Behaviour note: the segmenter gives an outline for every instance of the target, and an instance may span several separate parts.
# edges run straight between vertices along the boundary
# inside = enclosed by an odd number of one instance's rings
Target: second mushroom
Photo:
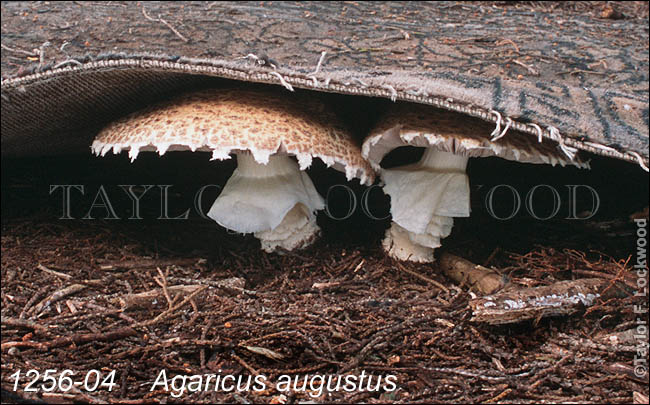
[[[539,142],[535,137],[524,134],[514,134],[493,142],[485,135],[490,133],[490,126],[483,121],[461,114],[438,109],[429,106],[399,103],[390,107],[364,142],[362,149],[363,155],[380,175],[384,185],[384,192],[390,196],[392,221],[383,241],[383,246],[390,256],[397,259],[419,262],[433,262],[434,250],[442,245],[440,240],[450,235],[454,217],[468,217],[470,213],[470,185],[466,170],[469,158],[495,156],[520,162],[559,165],[571,164],[581,167],[588,167],[577,158],[570,160],[551,141]],[[424,148],[423,156],[417,163],[386,169],[381,166],[382,160],[391,151],[404,145]]]
[[[207,214],[212,219],[226,228],[242,233],[253,233],[259,239],[263,250],[270,252],[280,249],[290,250],[306,247],[314,241],[319,232],[315,212],[324,208],[325,203],[304,170],[310,166],[313,158],[319,158],[329,167],[345,172],[348,180],[359,178],[362,184],[371,184],[374,179],[373,171],[361,155],[349,132],[325,103],[316,98],[297,95],[284,95],[277,91],[230,88],[206,90],[184,94],[127,116],[106,126],[97,136],[92,145],[93,152],[103,156],[111,150],[116,153],[127,149],[133,161],[141,151],[157,151],[161,156],[168,151],[190,150],[211,152],[212,159],[229,159],[232,153],[236,155],[237,167]]]

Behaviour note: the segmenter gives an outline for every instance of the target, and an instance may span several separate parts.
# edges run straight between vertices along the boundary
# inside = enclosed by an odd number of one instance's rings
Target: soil
[[[648,208],[647,175],[631,164],[593,157],[591,171],[520,165],[493,159],[474,159],[470,164],[473,212],[471,218],[457,219],[453,234],[444,241],[444,250],[479,264],[499,269],[510,286],[545,286],[561,280],[601,277],[604,288],[616,290],[614,298],[600,299],[574,316],[544,318],[497,327],[473,322],[469,302],[475,295],[464,285],[458,286],[442,275],[436,264],[400,264],[385,256],[380,243],[390,219],[374,220],[363,214],[362,203],[377,217],[386,216],[389,200],[376,188],[364,199],[365,187],[346,183],[343,176],[320,165],[308,170],[321,194],[329,196],[330,215],[319,214],[323,237],[306,251],[264,254],[255,238],[229,233],[191,210],[187,219],[160,219],[160,187],[153,186],[141,200],[141,219],[130,219],[133,204],[118,185],[169,185],[168,216],[175,217],[192,205],[198,190],[205,184],[223,185],[234,167],[232,162],[214,164],[204,154],[172,153],[161,158],[143,153],[132,165],[125,156],[100,158],[77,156],[2,161],[2,401],[147,403],[151,402],[228,403],[384,402],[623,403],[648,401],[648,377],[635,375],[634,360],[639,342],[632,337],[638,325],[636,305],[647,308],[646,298],[636,296],[636,225],[628,216]],[[173,387],[152,386],[163,370],[169,379],[179,376],[227,375],[266,378],[263,389],[225,392],[212,386],[178,392]],[[525,195],[536,184],[546,184],[557,190],[561,198],[560,213],[545,221],[525,213]],[[509,220],[493,219],[484,205],[489,189],[505,183],[522,195],[521,211]],[[588,184],[598,193],[601,205],[592,219],[568,220],[568,184]],[[58,379],[64,370],[72,370],[74,382],[89,376],[89,384],[46,392],[42,377],[51,368]],[[366,376],[361,388],[327,392],[327,377],[347,376],[359,377]],[[502,186],[494,195],[497,216],[505,218],[512,209],[512,197]],[[71,219],[63,219],[62,190],[51,185],[84,185],[84,193],[71,188]],[[539,218],[553,212],[549,189],[540,190],[533,209]],[[118,219],[108,219],[106,207],[91,207],[102,185]],[[584,217],[592,204],[589,194],[581,194],[576,211]],[[357,198],[354,214],[341,221],[351,207],[347,189],[336,185],[348,185]],[[218,192],[207,187],[202,200],[207,208]],[[281,375],[299,379],[296,388],[286,390]],[[41,376],[28,392],[29,370],[38,370]],[[90,391],[97,373],[104,384]],[[379,390],[370,390],[382,377]],[[16,371],[21,377],[14,391]]]

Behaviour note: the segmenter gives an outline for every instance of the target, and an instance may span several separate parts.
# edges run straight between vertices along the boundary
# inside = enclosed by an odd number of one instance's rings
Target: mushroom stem
[[[440,151],[433,148],[427,148],[421,160],[417,163],[381,171],[385,183],[384,190],[391,198],[392,226],[387,230],[383,244],[390,256],[400,260],[408,260],[418,262],[432,262],[434,249],[441,246],[440,240],[450,235],[453,224],[453,217],[468,217],[470,212],[469,191],[469,179],[465,173],[468,157]]]
[[[287,156],[279,155],[270,156],[266,164],[258,163],[250,153],[237,153],[237,167],[207,215],[223,227],[242,233],[253,233],[261,242],[262,248],[269,253],[279,248],[289,250],[306,247],[314,241],[320,230],[316,223],[314,212],[324,208],[324,202],[306,173],[300,170],[298,164]]]

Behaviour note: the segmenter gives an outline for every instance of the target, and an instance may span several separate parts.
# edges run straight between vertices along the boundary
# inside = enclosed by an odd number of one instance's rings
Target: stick
[[[233,291],[239,293],[245,293],[255,295],[255,291],[246,290],[242,287],[245,286],[245,279],[234,277],[215,281],[211,280],[199,280],[188,278],[169,277],[168,281],[185,283],[200,282],[200,284],[181,284],[167,287],[167,292],[173,303],[179,297],[195,292],[198,288],[208,286],[228,291]],[[117,299],[123,311],[138,308],[148,308],[152,306],[153,301],[157,299],[165,293],[161,288],[147,291],[133,294],[128,294],[122,297],[118,297]]]
[[[35,56],[39,56],[39,54],[37,53],[26,51],[24,50],[11,48],[3,44],[1,44],[2,49],[4,49],[8,51],[22,54],[33,57]]]
[[[8,318],[2,317],[2,323],[3,325],[19,327],[26,328],[30,328],[34,330],[38,335],[38,333],[45,334],[49,332],[47,327],[38,324],[30,320],[15,318]]]
[[[173,306],[173,302],[170,296],[167,286],[166,273],[163,273],[160,267],[156,267],[159,275],[159,279],[154,276],[154,279],[161,287],[168,303],[168,307],[170,310]]]
[[[38,304],[29,311],[31,313],[37,315],[41,313],[41,311],[45,309],[53,303],[60,300],[65,297],[76,293],[86,288],[86,285],[78,284],[74,284],[62,289],[57,291],[52,294],[48,297],[44,299]]]
[[[170,24],[160,16],[157,20],[149,16],[146,11],[145,7],[143,5],[142,9],[142,12],[145,18],[150,21],[156,22],[156,21],[161,23],[168,27],[172,32],[182,40],[187,43],[189,40],[181,34]]]
[[[146,308],[151,306],[154,300],[158,299],[161,295],[165,295],[164,290],[158,289],[148,291],[134,294],[130,294],[119,298],[119,303],[120,301],[122,311],[129,310],[136,308]],[[169,305],[168,310],[173,307],[172,300],[179,295],[185,295],[193,293],[198,289],[205,286],[199,285],[174,285],[176,286],[166,287],[168,303]]]
[[[38,269],[47,273],[52,274],[58,277],[66,279],[71,279],[72,277],[70,275],[52,270],[43,265],[39,263],[37,266]]]
[[[602,280],[593,278],[570,281],[561,281],[548,286],[503,291],[497,294],[471,300],[469,303],[474,315],[471,320],[475,322],[485,322],[489,324],[504,324],[520,322],[526,320],[550,316],[570,315],[577,312],[583,308],[593,305],[601,295],[600,293],[607,283]]]
[[[449,289],[440,283],[430,278],[416,272],[408,269],[400,263],[396,262],[397,267],[401,270],[422,280],[434,285],[435,286],[439,289],[445,291],[447,294],[449,291]]]
[[[481,294],[492,294],[504,287],[505,283],[502,276],[497,271],[478,265],[459,257],[445,252],[440,258],[438,264],[443,273],[455,281],[460,284],[464,283],[468,283],[471,289]]]
[[[150,268],[163,267],[175,265],[180,266],[191,266],[201,262],[204,259],[196,258],[181,259],[160,259],[121,261],[110,262],[99,265],[100,270],[132,269],[141,268]]]
[[[111,332],[99,333],[75,334],[75,335],[58,338],[52,341],[44,343],[29,341],[8,342],[2,343],[0,348],[2,351],[7,350],[12,347],[24,347],[35,348],[42,351],[46,351],[52,348],[76,344],[76,345],[90,342],[101,341],[111,341],[127,337],[134,336],[139,333],[137,331],[129,327],[124,327]]]
[[[529,73],[530,73],[534,76],[539,76],[539,73],[534,67],[527,65],[520,61],[516,59],[513,59],[512,62],[527,69]]]
[[[172,314],[177,310],[182,307],[191,300],[195,296],[209,288],[206,286],[201,286],[195,290],[181,302],[175,305],[171,308],[163,312],[157,316],[153,319],[148,321],[140,322],[133,326],[150,326],[155,324],[164,319]]]
[[[507,44],[508,44],[512,45],[516,52],[519,53],[520,53],[519,47],[510,39],[504,39],[494,44],[497,46],[501,46]]]

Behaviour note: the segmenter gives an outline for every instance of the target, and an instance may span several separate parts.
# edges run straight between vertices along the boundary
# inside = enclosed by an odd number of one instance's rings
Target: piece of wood
[[[164,294],[162,288],[134,294],[129,294],[119,298],[122,310],[132,310],[152,307],[156,301],[164,298]],[[188,295],[205,286],[196,284],[194,285],[177,285],[169,287],[167,289],[172,298],[176,298],[179,294],[183,296]]]
[[[505,324],[512,323],[549,316],[571,315],[586,307],[592,306],[601,295],[601,291],[607,284],[606,280],[593,278],[567,281],[562,281],[546,286],[517,289],[508,289],[496,294],[470,300],[469,304],[473,312],[472,322],[485,322],[489,324]]]
[[[137,335],[138,333],[136,330],[130,327],[124,327],[112,331],[101,333],[79,333],[68,336],[61,337],[48,342],[21,341],[13,342],[5,342],[0,345],[2,352],[12,347],[21,347],[33,348],[44,351],[57,347],[72,345],[78,345],[90,342],[105,342],[117,340]]]
[[[455,281],[460,284],[467,284],[474,291],[484,295],[488,294],[492,294],[504,287],[505,283],[504,278],[496,271],[473,263],[463,258],[447,253],[441,255],[438,261],[439,268],[443,273]]]
[[[227,279],[212,281],[202,280],[202,284],[192,284],[188,285],[182,284],[165,287],[170,300],[174,300],[179,296],[185,296],[194,293],[197,289],[208,286],[226,290],[231,289],[238,291],[248,292],[248,290],[243,290],[245,283],[244,279],[236,277],[227,278]],[[164,288],[160,288],[152,290],[121,296],[117,299],[123,311],[152,307],[156,301],[165,297]],[[179,278],[169,277],[170,281],[186,282],[197,281],[187,278]]]
[[[35,316],[38,316],[41,312],[47,308],[52,304],[64,298],[74,294],[88,287],[82,284],[74,284],[61,289],[56,291],[33,307],[29,312]]]

